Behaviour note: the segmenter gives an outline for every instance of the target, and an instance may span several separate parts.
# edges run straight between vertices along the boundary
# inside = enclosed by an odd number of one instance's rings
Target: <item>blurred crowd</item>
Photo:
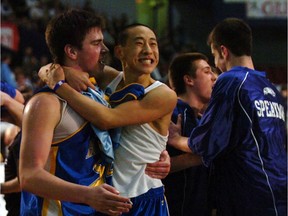
[[[45,29],[49,20],[56,15],[71,7],[68,2],[64,4],[59,0],[17,0],[13,1],[5,0],[1,0],[1,23],[11,23],[15,25],[19,34],[19,46],[18,50],[12,50],[6,47],[1,44],[1,72],[11,70],[8,73],[10,82],[25,95],[25,99],[28,99],[41,84],[38,78],[37,73],[40,67],[52,61],[50,54],[45,42]],[[196,51],[194,47],[189,45],[184,47],[172,42],[168,34],[164,35],[166,36],[159,38],[160,63],[153,73],[154,78],[167,83],[167,72],[170,60],[178,53],[188,51]],[[114,44],[117,39],[116,36],[120,28],[130,22],[126,14],[122,14],[119,18],[108,14],[101,14],[106,20],[105,42],[110,51],[110,55],[106,58],[106,64],[110,65],[117,69],[121,70],[121,63],[114,57],[113,50]],[[89,0],[86,0],[82,6],[85,10],[93,11],[96,13],[102,13],[95,10],[91,5]],[[3,77],[3,73],[1,73],[1,80],[7,79]],[[5,68],[2,68],[3,64]]]

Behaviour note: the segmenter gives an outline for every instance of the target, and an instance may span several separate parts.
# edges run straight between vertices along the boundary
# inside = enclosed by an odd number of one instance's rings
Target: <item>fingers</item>
[[[121,213],[125,213],[129,212],[129,209],[127,208],[114,207],[112,207],[114,208],[108,210],[106,214],[115,216],[118,215],[116,216],[121,215],[123,214]]]
[[[148,164],[147,165],[145,171],[146,174],[153,178],[162,179],[166,177],[169,174],[171,166],[170,157],[167,151],[168,150],[163,150],[160,156],[160,160],[154,163]]]
[[[169,173],[169,170],[171,169],[166,170],[168,169],[163,169],[163,171],[159,171],[159,168],[157,172],[156,172],[153,170],[145,170],[145,174],[146,174],[152,178],[158,179],[162,179],[166,177]]]
[[[152,178],[161,179],[165,178],[169,173],[170,171],[170,162],[169,164],[161,162],[157,162],[152,164],[147,164],[147,166],[145,170],[145,174],[146,174]]]
[[[48,64],[44,66],[42,66],[38,72],[38,75],[41,80],[44,81],[45,77],[46,77],[47,71],[49,71],[50,68],[52,64],[51,62],[50,64]]]
[[[131,202],[127,203],[124,203],[115,201],[111,201],[108,205],[102,206],[107,208],[103,211],[107,214],[110,215],[122,215],[120,214],[125,213],[129,212],[129,211],[132,207],[132,206]]]
[[[160,161],[167,161],[167,159],[169,164],[170,160],[170,157],[167,150],[163,150],[165,151],[162,151],[160,157]]]
[[[96,79],[94,77],[90,77],[89,79],[89,83],[88,81],[87,86],[93,89],[95,89],[95,85],[97,84]]]
[[[63,67],[66,79],[69,85],[77,91],[81,92],[82,91],[86,91],[88,87],[95,89],[95,87],[93,83],[95,81],[96,84],[95,78],[92,82],[89,79],[89,73],[81,71],[81,72],[70,67],[65,67],[65,66]]]
[[[119,191],[117,190],[113,187],[109,185],[104,183],[103,185],[103,189],[104,188],[109,191],[117,195],[119,195]]]
[[[182,115],[180,113],[177,118],[177,125],[181,124],[179,125],[181,125],[182,119]]]

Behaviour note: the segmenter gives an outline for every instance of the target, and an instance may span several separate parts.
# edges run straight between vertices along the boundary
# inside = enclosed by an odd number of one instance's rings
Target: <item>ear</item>
[[[115,57],[119,59],[120,61],[123,57],[123,53],[122,48],[120,45],[116,45],[114,48],[114,51]]]
[[[76,60],[77,58],[77,51],[72,45],[68,44],[66,46],[65,44],[64,50],[68,58],[73,59],[71,60]]]
[[[194,80],[191,76],[187,75],[184,75],[183,80],[185,84],[185,85],[192,86],[194,85]]]
[[[220,48],[220,53],[223,58],[227,59],[227,58],[229,55],[229,51],[227,47],[223,45],[221,45]]]

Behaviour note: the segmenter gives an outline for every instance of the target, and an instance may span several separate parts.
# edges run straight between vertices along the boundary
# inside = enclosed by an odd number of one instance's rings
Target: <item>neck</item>
[[[137,83],[143,85],[145,88],[153,83],[156,80],[153,80],[151,76],[149,75],[151,74],[144,74],[140,75],[140,76],[136,74],[132,74],[130,73],[129,75],[125,73],[125,70],[124,72],[123,81],[123,85],[125,86],[132,83]]]
[[[254,70],[254,66],[251,56],[241,56],[239,57],[235,57],[231,58],[229,62],[227,64],[227,70],[229,70],[233,67],[238,66],[246,67]]]
[[[187,93],[183,93],[185,94],[178,95],[178,98],[187,103],[193,110],[196,116],[198,116],[202,110],[205,105],[205,104],[198,99],[196,95]]]

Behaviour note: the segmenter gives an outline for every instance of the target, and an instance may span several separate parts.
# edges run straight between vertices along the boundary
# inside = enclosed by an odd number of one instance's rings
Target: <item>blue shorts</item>
[[[132,209],[130,209],[129,213],[124,213],[121,215],[126,216],[169,216],[168,206],[164,194],[164,187],[162,186],[163,187],[149,189],[149,191],[137,197],[131,198],[130,200],[132,201],[133,205]]]

